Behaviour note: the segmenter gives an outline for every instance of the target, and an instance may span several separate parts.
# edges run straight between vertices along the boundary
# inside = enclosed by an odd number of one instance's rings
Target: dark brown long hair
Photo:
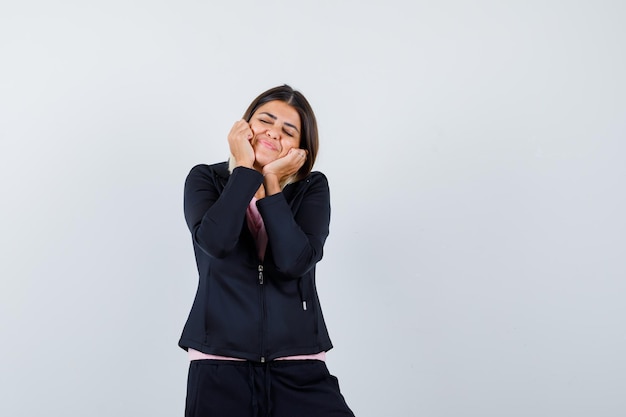
[[[253,100],[243,115],[243,119],[249,122],[256,110],[265,103],[276,100],[284,102],[294,108],[298,113],[301,121],[300,148],[308,151],[307,159],[296,175],[296,180],[304,179],[311,172],[318,152],[319,144],[318,132],[316,119],[313,111],[309,103],[302,93],[285,84],[285,85],[272,88],[262,93]]]

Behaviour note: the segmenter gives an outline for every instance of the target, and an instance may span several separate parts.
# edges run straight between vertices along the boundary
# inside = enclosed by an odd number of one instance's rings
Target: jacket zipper
[[[260,286],[261,306],[262,311],[261,312],[260,335],[260,351],[261,353],[260,358],[260,362],[265,363],[264,350],[265,322],[266,320],[266,312],[264,280],[263,269],[263,265],[259,263],[258,268],[258,282]]]

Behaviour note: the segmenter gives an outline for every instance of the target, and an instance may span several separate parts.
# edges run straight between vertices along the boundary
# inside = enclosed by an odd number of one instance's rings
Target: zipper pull
[[[259,284],[262,285],[264,284],[263,269],[263,265],[259,265],[258,268],[258,276]]]

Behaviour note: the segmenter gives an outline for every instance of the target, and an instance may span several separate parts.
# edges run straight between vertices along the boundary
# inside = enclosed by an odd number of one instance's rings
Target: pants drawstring
[[[269,362],[265,363],[260,369],[264,374],[264,383],[257,379],[256,367],[253,362],[248,362],[249,376],[249,381],[251,392],[253,417],[259,417],[259,410],[260,406],[264,406],[266,413],[264,414],[268,417],[271,415],[272,404],[271,397],[271,367]],[[261,387],[262,386],[265,392],[265,404],[259,404],[257,389],[257,381]]]
[[[267,417],[270,417],[271,413],[272,404],[271,399],[271,369],[270,362],[265,363],[265,381],[266,399]]]
[[[251,390],[252,404],[253,417],[258,417],[258,402],[256,394],[255,377],[254,368],[251,362],[248,362],[249,374],[249,381]]]

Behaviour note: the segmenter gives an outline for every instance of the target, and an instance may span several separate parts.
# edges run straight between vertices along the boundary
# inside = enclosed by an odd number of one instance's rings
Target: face
[[[256,159],[255,164],[255,168],[261,168],[271,162],[286,155],[291,148],[299,148],[300,144],[301,130],[300,118],[297,111],[290,105],[282,101],[275,100],[265,103],[258,108],[252,116],[249,122],[253,134],[253,138],[251,144],[255,152]]]

